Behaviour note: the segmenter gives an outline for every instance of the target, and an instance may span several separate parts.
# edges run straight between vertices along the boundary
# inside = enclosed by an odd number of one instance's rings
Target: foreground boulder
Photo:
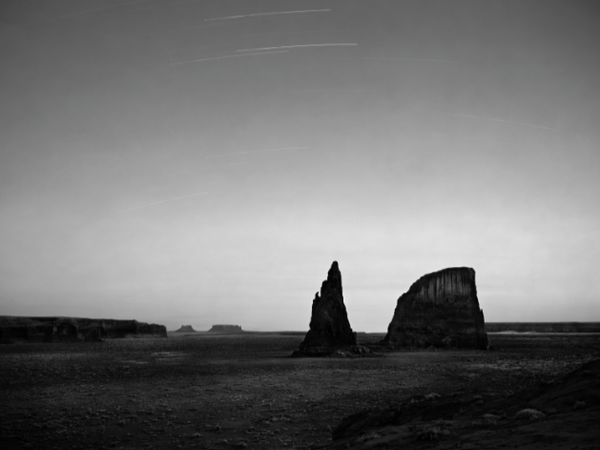
[[[357,346],[356,335],[351,328],[344,303],[341,276],[337,261],[334,261],[329,269],[327,279],[323,282],[319,293],[317,292],[312,304],[312,313],[310,323],[310,328],[299,348],[292,356],[323,356],[350,349]]]
[[[387,334],[381,343],[394,348],[405,347],[444,347],[486,349],[489,347],[485,326],[483,312],[479,306],[475,281],[475,270],[467,267],[446,269],[425,275],[415,282],[398,300],[393,319],[389,325]]]
[[[0,342],[4,343],[21,342],[51,342],[74,341],[100,341],[105,339],[135,337],[167,337],[166,327],[162,325],[152,324],[130,320],[97,319],[65,317],[33,317],[11,316],[0,316]]]
[[[220,333],[243,333],[241,326],[237,325],[216,324],[218,325],[213,325],[209,331],[209,332]]]

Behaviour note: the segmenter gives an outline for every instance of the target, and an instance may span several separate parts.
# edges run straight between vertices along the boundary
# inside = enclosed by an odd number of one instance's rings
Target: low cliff
[[[547,333],[600,333],[600,322],[486,322],[486,331],[490,333],[497,332],[511,332],[524,333],[528,332]]]
[[[475,281],[475,272],[472,268],[461,267],[446,269],[425,275],[415,282],[398,300],[395,312],[387,333],[382,343],[391,347],[446,347],[488,349],[488,342],[483,313],[479,306]]]
[[[167,337],[166,326],[146,323],[133,320],[97,319],[66,317],[38,317],[0,316],[0,343],[23,342],[51,342],[74,341],[100,341],[106,339],[133,337]]]

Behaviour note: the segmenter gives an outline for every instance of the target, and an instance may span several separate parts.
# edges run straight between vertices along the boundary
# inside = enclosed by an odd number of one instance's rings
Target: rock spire
[[[294,352],[294,356],[318,356],[330,354],[335,351],[357,345],[356,336],[350,325],[343,299],[342,279],[337,260],[334,261],[329,269],[327,278],[322,284],[320,291],[316,293],[312,305],[312,311],[309,330],[298,351]]]

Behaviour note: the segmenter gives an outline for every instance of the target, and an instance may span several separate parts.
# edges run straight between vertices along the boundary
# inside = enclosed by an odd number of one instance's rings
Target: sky
[[[600,321],[600,3],[589,0],[1,0],[0,11],[0,315],[52,315],[130,319],[163,324],[173,330],[186,323],[201,331],[217,323],[239,324],[246,330],[308,330],[312,301],[333,260],[339,261],[350,324],[357,331],[386,331],[399,296],[422,275],[448,267],[465,266],[475,268],[479,301],[487,321]]]

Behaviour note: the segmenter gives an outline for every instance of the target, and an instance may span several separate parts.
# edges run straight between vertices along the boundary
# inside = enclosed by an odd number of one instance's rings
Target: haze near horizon
[[[218,323],[240,324],[244,330],[307,330],[312,300],[333,260],[339,261],[349,319],[354,331],[386,331],[399,296],[422,275],[449,267],[466,266],[475,268],[479,300],[487,321],[600,321],[600,207],[600,8],[595,1],[567,0],[495,1],[225,0],[53,0],[4,0],[0,6],[0,215],[0,315],[50,315],[133,319],[164,324],[171,331],[186,323],[200,331]]]

